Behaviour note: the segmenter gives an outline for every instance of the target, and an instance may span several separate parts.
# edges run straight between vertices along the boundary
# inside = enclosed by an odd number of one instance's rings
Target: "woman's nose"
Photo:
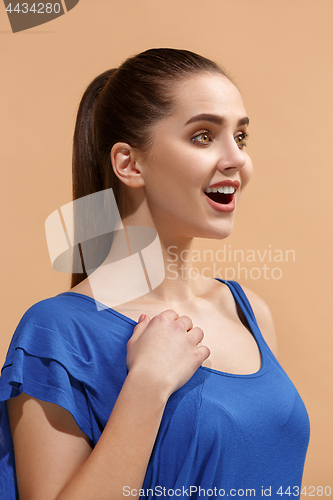
[[[226,170],[235,169],[233,170],[238,171],[244,167],[246,163],[246,157],[243,151],[243,149],[239,148],[234,139],[228,142],[228,144],[224,143],[223,147],[221,147],[221,151],[220,158],[217,165],[218,170],[222,172]]]

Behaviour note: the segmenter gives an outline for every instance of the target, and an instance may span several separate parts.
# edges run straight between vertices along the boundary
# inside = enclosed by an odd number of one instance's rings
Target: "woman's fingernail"
[[[145,317],[145,314],[141,314],[138,321],[139,322],[143,321]]]

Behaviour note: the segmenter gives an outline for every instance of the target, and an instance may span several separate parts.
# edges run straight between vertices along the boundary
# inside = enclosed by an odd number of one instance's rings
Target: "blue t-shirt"
[[[245,317],[260,350],[262,365],[256,373],[243,375],[227,373],[201,366],[184,386],[171,395],[166,405],[140,496],[148,498],[188,498],[199,499],[252,496],[281,499],[290,491],[292,498],[299,498],[304,464],[309,438],[309,421],[307,412],[301,397],[267,345],[260,331],[251,307],[240,285],[236,282],[219,280],[227,285]],[[102,433],[126,377],[126,345],[137,322],[110,308],[98,310],[93,298],[73,292],[64,292],[36,303],[26,311],[17,327],[11,342],[0,380],[0,500],[18,500],[13,449],[5,401],[24,392],[39,399],[60,405],[71,413],[80,428],[88,437],[94,447]],[[123,496],[132,498],[130,485],[124,485]]]

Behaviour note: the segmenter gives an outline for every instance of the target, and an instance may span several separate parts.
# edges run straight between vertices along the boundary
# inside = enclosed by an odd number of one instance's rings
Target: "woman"
[[[192,52],[170,49],[152,49],[129,59],[116,70],[107,71],[95,79],[84,94],[79,110],[74,139],[74,199],[109,188],[113,190],[124,226],[146,226],[157,229],[165,264],[165,280],[144,296],[110,308],[108,290],[120,285],[108,281],[102,265],[95,272],[97,287],[92,291],[88,279],[73,274],[71,290],[37,303],[25,313],[14,335],[2,373],[0,393],[3,402],[4,456],[2,464],[8,468],[4,487],[15,498],[12,473],[16,475],[20,500],[115,499],[127,497],[182,497],[205,498],[227,496],[270,496],[277,499],[288,493],[298,498],[309,435],[308,417],[302,400],[276,359],[276,341],[270,312],[264,302],[248,289],[245,293],[237,283],[192,276],[190,260],[180,258],[190,254],[194,237],[223,239],[232,232],[236,204],[252,173],[251,161],[245,150],[248,121],[239,91],[218,65]],[[167,266],[170,246],[176,255],[177,274]],[[120,232],[116,232],[109,256],[114,257]],[[96,312],[94,298],[107,308]],[[13,445],[9,438],[9,419]]]

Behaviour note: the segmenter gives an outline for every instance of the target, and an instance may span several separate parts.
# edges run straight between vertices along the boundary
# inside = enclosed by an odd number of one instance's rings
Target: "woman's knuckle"
[[[156,322],[160,322],[164,323],[168,320],[168,316],[167,311],[164,311],[162,312],[156,316],[155,317]]]
[[[177,329],[183,331],[185,329],[186,331],[186,328],[184,320],[180,319],[176,322],[176,325]]]

